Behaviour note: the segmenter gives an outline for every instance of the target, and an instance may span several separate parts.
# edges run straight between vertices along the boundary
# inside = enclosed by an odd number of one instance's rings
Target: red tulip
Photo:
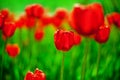
[[[35,18],[33,17],[26,17],[26,21],[25,19],[26,22],[25,23],[28,28],[31,28],[35,26]]]
[[[62,20],[58,18],[54,17],[53,16],[52,21],[53,25],[58,28],[59,27],[61,26],[62,22]]]
[[[52,22],[55,27],[60,27],[63,21],[68,19],[68,15],[67,10],[63,9],[59,9],[55,12],[57,13],[53,16]]]
[[[40,5],[37,4],[33,5],[33,15],[38,18],[41,18],[44,12],[44,8]]]
[[[107,15],[107,19],[110,26],[111,25],[113,24],[113,20],[112,15],[108,14],[110,15]]]
[[[3,22],[3,16],[4,15],[0,14],[0,30],[3,26],[3,25],[4,20]]]
[[[18,45],[16,44],[7,44],[6,47],[6,51],[10,57],[15,57],[20,53],[20,49]]]
[[[40,5],[38,4],[35,4],[27,6],[25,10],[28,17],[29,16],[36,17],[37,18],[41,18],[44,12],[44,8]]]
[[[74,45],[79,45],[81,41],[82,38],[81,37],[79,34],[74,33],[74,39],[73,37],[74,41]]]
[[[55,45],[58,50],[66,51],[70,50],[74,43],[73,36],[74,36],[73,32],[69,31],[57,30],[55,34],[54,35],[54,39]]]
[[[44,73],[40,70],[37,69],[33,72],[35,73],[33,73],[29,71],[26,75],[24,79],[25,80],[46,80],[46,77]]]
[[[29,5],[25,8],[26,15],[29,16],[33,16],[32,9],[33,6]]]
[[[26,17],[24,15],[22,16],[17,20],[16,21],[15,23],[18,28],[22,28],[25,24],[26,20]]]
[[[1,14],[5,17],[4,18],[8,17],[9,13],[8,9],[5,9],[1,10]]]
[[[120,14],[116,12],[112,13],[112,15],[113,21],[116,26],[120,27]]]
[[[12,22],[6,22],[5,21],[4,26],[2,29],[3,34],[7,37],[11,37],[14,33],[16,29],[16,25]]]
[[[89,36],[95,33],[99,28],[99,26],[103,24],[104,22],[104,18],[103,9],[101,5],[97,3],[92,4],[87,6],[81,6],[79,5],[75,6],[73,10],[71,15],[69,16],[71,16],[70,21],[72,23],[70,23],[73,28],[80,34],[84,35],[85,36]]]
[[[50,24],[51,24],[52,20],[52,17],[47,15],[46,15],[42,17],[40,21],[42,22],[42,26],[46,26]]]
[[[68,15],[67,10],[60,8],[58,9],[57,10],[55,16],[56,17],[62,20],[65,19],[69,18],[68,17]]]
[[[38,29],[36,29],[34,36],[34,37],[36,41],[40,41],[43,37],[44,36],[44,32],[42,30]]]
[[[104,25],[100,26],[100,27],[98,31],[95,35],[95,40],[100,43],[104,43],[108,40],[110,33],[110,27],[107,25]]]

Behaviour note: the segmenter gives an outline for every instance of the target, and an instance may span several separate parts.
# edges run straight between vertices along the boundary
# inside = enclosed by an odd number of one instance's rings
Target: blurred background
[[[53,26],[54,25],[48,25],[44,30],[45,33],[43,39],[40,41],[35,41],[33,32],[29,33],[29,30],[24,28],[21,30],[17,29],[14,35],[9,39],[7,43],[17,43],[20,47],[20,53],[17,57],[13,58],[12,58],[6,53],[4,53],[3,72],[3,79],[0,79],[1,80],[24,80],[24,78],[26,74],[29,70],[33,72],[36,68],[38,68],[43,71],[46,75],[46,80],[59,80],[60,76],[60,72],[62,57],[62,52],[58,51],[55,46],[54,43],[54,34],[55,30]],[[98,2],[101,3],[104,9],[104,16],[113,12],[117,12],[120,13],[120,0],[1,0],[0,3],[0,10],[6,8],[11,12],[17,17],[23,13],[24,11],[25,13],[25,7],[28,5],[36,3],[40,4],[49,12],[53,14],[54,14],[56,9],[60,7],[67,9],[70,12],[72,10],[75,3],[78,3],[86,5],[94,2]],[[117,26],[113,25],[112,26],[112,27],[109,40],[104,44],[100,45],[102,46],[100,52],[101,52],[101,56],[98,75],[99,79],[97,80],[119,80],[120,78],[120,30]],[[84,53],[85,47],[86,42],[85,42],[84,38],[83,38],[81,43],[77,46],[75,46],[69,51],[65,53],[64,74],[64,80],[80,80],[81,77],[80,72],[81,74],[82,61]],[[85,80],[96,80],[96,63],[98,50],[99,44],[95,41],[92,39],[90,39],[89,50],[88,49],[89,54],[87,60],[87,64]],[[2,39],[2,35],[0,32],[0,56],[1,58],[3,52],[4,46],[4,40]],[[29,41],[28,33],[29,34],[31,34],[31,41]],[[31,49],[32,53],[30,56],[29,52],[29,49]],[[21,35],[21,41],[20,38],[19,38]],[[0,62],[1,64],[1,59]]]

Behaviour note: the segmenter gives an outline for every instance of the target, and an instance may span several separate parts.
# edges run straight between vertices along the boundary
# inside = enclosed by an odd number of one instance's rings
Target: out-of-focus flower
[[[6,47],[6,52],[7,52],[9,56],[14,58],[15,57],[20,53],[20,49],[18,45],[19,44],[7,44]]]
[[[46,78],[45,73],[44,73],[40,70],[37,68],[36,69],[34,72],[35,73],[33,73],[29,71],[28,72],[25,77],[24,80],[46,80]]]

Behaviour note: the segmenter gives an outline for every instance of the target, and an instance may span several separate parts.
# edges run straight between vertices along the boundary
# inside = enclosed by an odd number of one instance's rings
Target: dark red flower
[[[74,41],[74,45],[79,45],[81,41],[81,39],[82,39],[80,35],[76,33],[74,33],[74,39],[73,37]]]
[[[27,28],[31,28],[35,26],[36,21],[34,17],[26,17],[25,23],[27,27]]]
[[[103,25],[101,26],[100,26],[98,31],[95,35],[95,40],[100,43],[104,43],[108,40],[110,33],[110,27],[107,25]]]
[[[69,18],[68,17],[68,15],[67,10],[60,8],[58,9],[57,10],[55,16],[56,17],[62,20],[65,19]]]
[[[74,38],[73,40],[74,33],[70,31],[57,30],[54,35],[54,39],[55,45],[58,50],[66,51],[70,50],[74,43]]]
[[[53,17],[52,20],[53,25],[58,28],[59,27],[62,25],[62,20],[56,17]]]
[[[0,14],[0,29],[2,29],[4,21],[3,20],[3,16],[4,15]]]
[[[16,44],[7,44],[6,47],[6,51],[10,57],[15,57],[20,53],[20,49],[18,45]]]
[[[3,35],[5,35],[7,37],[11,37],[14,33],[16,29],[16,25],[12,22],[5,22],[4,24],[4,28],[3,26],[2,31]]]
[[[3,9],[2,8],[1,13],[4,17],[4,18],[8,17],[9,13],[8,9]]]
[[[113,19],[113,23],[117,26],[120,27],[120,14],[116,12],[115,12],[111,14]]]
[[[42,26],[46,26],[50,24],[51,24],[52,20],[52,17],[47,15],[43,16],[42,17],[40,20],[42,24]]]
[[[28,17],[29,16],[36,17],[37,18],[41,18],[44,12],[44,8],[40,5],[38,4],[35,4],[27,6],[25,10]]]
[[[15,23],[18,28],[23,28],[21,27],[25,26],[26,18],[24,15],[22,16],[17,20],[16,19]]]
[[[40,5],[37,4],[33,5],[33,15],[38,18],[41,18],[44,12],[44,8]]]
[[[43,38],[44,34],[43,30],[39,29],[36,29],[34,35],[35,40],[38,41],[39,41]]]
[[[111,14],[107,15],[107,19],[110,26],[111,25],[113,24],[113,18]]]
[[[33,73],[29,71],[26,75],[24,79],[25,80],[46,80],[46,76],[45,75],[42,71],[37,68],[36,69],[34,72],[35,73]]]
[[[28,5],[25,9],[26,15],[31,17],[32,15],[33,17],[33,8],[32,10],[33,6],[34,5]]]
[[[67,10],[63,9],[57,9],[56,13],[55,14],[52,19],[52,22],[55,27],[60,27],[64,21],[64,20],[68,20],[68,15]]]
[[[70,16],[70,22],[72,23],[70,23],[73,28],[80,34],[84,35],[85,36],[89,36],[95,33],[99,28],[99,26],[103,24],[104,22],[104,18],[103,9],[101,5],[102,4],[95,3],[93,4],[92,4],[85,6],[81,6],[79,5],[75,6]]]

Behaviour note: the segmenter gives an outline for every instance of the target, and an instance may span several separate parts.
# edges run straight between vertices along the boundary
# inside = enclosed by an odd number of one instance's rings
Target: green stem
[[[71,54],[71,56],[70,67],[69,71],[70,71],[69,77],[71,78],[68,79],[73,80],[72,77],[73,79],[72,75],[73,77],[72,72],[73,74],[73,69],[74,61],[74,57],[75,49],[74,49]]]
[[[29,55],[30,63],[29,61],[30,67],[31,68],[32,55],[32,42],[31,37],[32,39],[32,35],[31,32],[32,34],[32,29],[29,29],[28,38],[29,36]]]
[[[1,61],[1,80],[2,80],[2,78],[3,74],[2,76],[3,71],[3,67],[4,57],[5,49],[7,42],[7,38],[6,41],[4,43],[3,51]]]
[[[87,59],[88,53],[89,44],[89,40],[87,38],[86,40],[85,53],[84,54],[82,66],[82,68],[81,72],[82,70],[81,75],[81,80],[84,80],[85,76],[86,68]]]
[[[98,76],[99,68],[100,61],[101,51],[100,53],[101,48],[101,44],[99,44],[98,54],[97,59],[96,72],[96,79],[98,80]]]
[[[63,76],[64,68],[64,59],[65,55],[66,54],[62,53],[62,58],[61,71],[60,80],[63,80]]]

